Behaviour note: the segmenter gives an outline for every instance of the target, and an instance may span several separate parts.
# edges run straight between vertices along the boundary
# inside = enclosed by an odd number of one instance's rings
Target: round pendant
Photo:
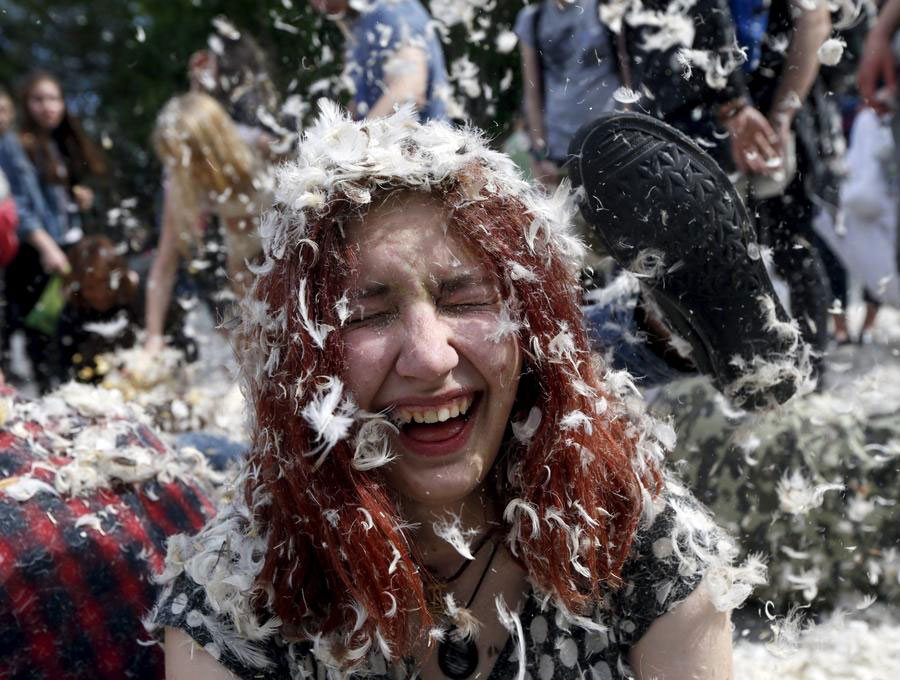
[[[452,636],[456,629],[451,629],[444,640],[438,645],[438,666],[445,676],[454,680],[463,680],[473,674],[478,665],[478,649],[473,639],[457,640]]]

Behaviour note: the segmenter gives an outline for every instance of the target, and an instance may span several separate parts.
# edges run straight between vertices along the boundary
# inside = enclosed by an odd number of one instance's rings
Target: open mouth
[[[471,395],[462,396],[438,408],[426,407],[415,408],[399,407],[394,410],[391,415],[393,421],[399,428],[401,440],[406,447],[418,453],[434,455],[448,453],[464,443],[480,404],[482,392]]]

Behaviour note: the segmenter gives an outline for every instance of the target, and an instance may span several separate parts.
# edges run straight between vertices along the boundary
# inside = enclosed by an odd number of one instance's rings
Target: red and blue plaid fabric
[[[69,461],[63,456],[47,455],[48,427],[26,422],[17,434],[0,429],[0,678],[22,680],[164,678],[164,660],[160,645],[149,637],[140,621],[154,605],[158,593],[150,575],[163,567],[166,538],[175,533],[195,533],[213,513],[212,505],[198,487],[180,480],[165,484],[153,480],[137,484],[116,483],[75,496],[56,495],[47,489],[22,502],[2,492],[23,475],[52,483],[54,472],[43,467],[61,467]],[[166,447],[146,426],[128,422],[115,446],[139,445],[162,455]]]

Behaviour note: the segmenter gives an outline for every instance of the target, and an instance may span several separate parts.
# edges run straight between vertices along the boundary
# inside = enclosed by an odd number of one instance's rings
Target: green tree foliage
[[[106,149],[113,171],[106,194],[106,207],[117,206],[122,199],[136,197],[137,224],[153,224],[160,171],[149,142],[156,114],[169,98],[187,89],[186,64],[191,53],[206,46],[213,17],[223,15],[239,28],[252,34],[268,52],[275,84],[284,97],[295,93],[313,110],[316,97],[343,97],[338,78],[343,53],[342,38],[335,26],[312,10],[304,0],[15,0],[0,0],[0,82],[14,93],[22,76],[34,68],[47,69],[61,77],[70,108],[83,118],[89,133]],[[471,77],[459,89],[468,116],[495,138],[504,136],[518,108],[518,64],[515,50],[501,54],[495,47],[498,34],[510,30],[522,0],[471,3],[440,0],[441,6],[480,7],[443,31],[448,66],[465,57],[474,65],[478,90],[473,92]],[[142,228],[132,226],[127,238],[139,242]]]

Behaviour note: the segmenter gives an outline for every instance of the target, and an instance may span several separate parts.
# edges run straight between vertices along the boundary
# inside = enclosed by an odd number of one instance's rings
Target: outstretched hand
[[[70,264],[66,255],[62,249],[58,247],[55,243],[51,242],[48,246],[39,251],[41,264],[45,272],[49,274],[68,274],[71,270]]]
[[[778,162],[783,152],[781,140],[764,115],[757,109],[748,105],[739,110],[726,121],[725,125],[730,137],[732,157],[738,170],[746,174],[768,174],[779,167]]]
[[[896,63],[892,49],[890,37],[886,32],[875,27],[869,33],[866,39],[862,57],[857,76],[859,89],[865,104],[882,114],[888,110],[887,102],[893,101],[897,94],[896,70]],[[882,84],[887,92],[888,97],[877,96]]]

